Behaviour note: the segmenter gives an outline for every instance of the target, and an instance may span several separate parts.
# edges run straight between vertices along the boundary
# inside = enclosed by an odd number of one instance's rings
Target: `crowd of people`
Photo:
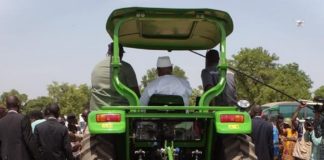
[[[36,110],[31,112],[26,116],[20,115],[20,100],[15,96],[7,96],[5,106],[0,106],[0,160],[33,159],[49,160],[66,159],[70,160],[81,159],[91,160],[92,159],[119,159],[115,155],[111,155],[101,151],[114,151],[111,149],[106,149],[118,143],[119,139],[111,135],[90,135],[88,128],[84,127],[81,133],[77,126],[77,117],[74,113],[69,114],[65,117],[60,114],[60,106],[54,103],[46,107],[44,111],[40,111]],[[301,104],[291,118],[284,118],[279,115],[268,118],[262,117],[262,110],[260,106],[253,106],[250,112],[252,119],[252,131],[251,135],[255,148],[255,152],[259,160],[297,160],[301,159],[306,160],[310,159],[315,160],[324,159],[324,144],[322,147],[322,122],[319,112],[315,112],[315,117],[308,117],[303,124],[297,117],[299,112],[305,105]],[[192,90],[189,83],[186,79],[172,75],[173,66],[169,56],[159,57],[157,61],[157,70],[158,78],[149,83],[141,95],[138,86],[135,73],[131,65],[122,60],[124,52],[123,46],[119,44],[119,54],[121,62],[120,71],[118,77],[120,82],[126,86],[136,94],[140,99],[140,104],[146,106],[151,96],[155,94],[170,95],[176,95],[182,97],[184,105],[189,105],[189,101]],[[112,68],[111,64],[113,55],[113,43],[110,43],[108,50],[107,57],[95,66],[91,76],[91,80],[92,86],[91,91],[90,106],[85,108],[82,114],[83,119],[87,122],[87,116],[91,110],[96,110],[103,106],[122,106],[129,105],[127,99],[119,94],[112,82]],[[215,50],[208,50],[206,54],[206,65],[201,74],[204,91],[207,91],[218,83],[220,77],[220,73],[217,68],[219,61],[219,53]],[[233,72],[227,70],[226,77],[227,81],[223,92],[218,95],[215,99],[211,100],[210,105],[226,106],[229,105],[236,105],[237,98]]]
[[[307,117],[304,119],[298,119],[298,115],[301,110],[307,106],[302,103],[296,108],[296,110],[290,118],[279,115],[269,117],[261,116],[262,111],[260,106],[255,106],[252,108],[250,113],[253,121],[252,127],[253,129],[251,136],[254,144],[255,144],[255,152],[258,158],[264,160],[319,160],[324,159],[324,146],[322,140],[322,126],[323,122],[320,115],[320,112],[315,112],[315,117]]]
[[[83,137],[76,124],[77,120],[76,116],[70,113],[67,117],[67,126],[64,116],[60,115],[60,108],[57,103],[53,103],[47,106],[43,111],[39,110],[34,110],[23,116],[20,112],[21,103],[19,99],[15,96],[8,96],[6,99],[6,110],[1,114],[0,121],[0,160],[61,160],[65,159],[70,160],[76,160],[80,159],[81,143]],[[89,109],[86,108],[82,116],[86,119]]]

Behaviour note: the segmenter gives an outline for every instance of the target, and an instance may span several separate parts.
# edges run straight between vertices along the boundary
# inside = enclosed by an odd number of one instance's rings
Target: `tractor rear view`
[[[251,119],[249,114],[240,107],[247,107],[243,102],[241,106],[209,106],[211,100],[223,91],[226,83],[227,62],[226,57],[226,38],[233,30],[233,23],[229,14],[225,12],[211,9],[174,9],[152,8],[122,8],[112,12],[108,19],[106,28],[114,43],[114,51],[112,59],[112,83],[119,94],[128,100],[130,106],[101,106],[99,110],[91,112],[88,119],[90,132],[93,137],[98,137],[90,147],[97,147],[91,151],[98,152],[102,159],[135,160],[150,159],[187,160],[236,159],[256,159],[254,152],[254,146],[247,134],[251,134]],[[142,49],[171,51],[188,50],[205,50],[213,48],[219,44],[220,56],[220,61],[217,67],[220,74],[218,84],[203,94],[200,99],[197,106],[184,106],[182,97],[171,95],[155,95],[151,97],[148,106],[140,106],[138,96],[130,89],[119,81],[118,75],[121,66],[119,54],[119,43],[126,47]],[[144,61],[146,57],[141,57]]]

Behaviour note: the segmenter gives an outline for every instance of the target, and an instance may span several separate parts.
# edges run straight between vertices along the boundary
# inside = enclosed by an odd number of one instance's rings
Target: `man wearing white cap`
[[[173,95],[177,95],[182,96],[185,105],[189,105],[189,98],[192,92],[192,90],[189,83],[186,79],[182,78],[172,75],[172,70],[173,68],[169,57],[167,56],[163,56],[165,57],[159,57],[157,62],[157,66],[158,78],[148,84],[148,85],[145,89],[140,99],[141,106],[142,105],[148,105],[149,100],[152,95],[155,94]]]

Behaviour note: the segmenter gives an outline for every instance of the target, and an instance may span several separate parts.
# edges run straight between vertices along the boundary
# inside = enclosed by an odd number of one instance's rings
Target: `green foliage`
[[[275,71],[275,66],[279,65],[274,62],[279,59],[275,54],[271,55],[267,51],[262,48],[253,48],[255,49],[243,48],[238,54],[233,56],[234,60],[230,63],[233,67],[257,78],[262,81],[266,83],[270,83],[271,75],[273,75]],[[236,74],[237,86],[237,92],[239,99],[245,99],[249,100],[252,104],[257,103],[259,104],[262,103],[260,99],[263,95],[260,95],[261,90],[264,86],[242,75]]]
[[[178,66],[174,66],[173,69],[173,73],[172,74],[179,77],[187,79],[186,74],[185,76],[185,71],[179,67]]]
[[[319,88],[315,90],[314,94],[315,96],[324,97],[324,86],[320,86]]]
[[[203,88],[202,85],[197,86],[199,87],[193,89],[192,92],[192,96],[191,94],[189,105],[191,106],[195,106],[196,105],[196,101],[197,97],[200,97],[201,96],[203,92]]]
[[[309,90],[311,87],[312,82],[309,77],[304,71],[300,70],[298,64],[294,63],[283,65],[278,64],[277,61],[280,59],[275,54],[271,54],[266,50],[260,47],[258,48],[246,48],[242,49],[238,54],[233,56],[234,59],[230,61],[230,65],[237,69],[255,77],[261,81],[274,87],[298,99],[301,98],[306,99],[310,98],[310,94]],[[261,104],[278,101],[291,100],[287,97],[243,75],[236,74],[237,86],[237,91],[239,99],[245,99],[249,100],[253,104]]]
[[[73,84],[64,83],[60,84],[56,82],[54,82],[48,86],[48,92],[49,96],[44,96],[33,99],[28,100],[28,96],[26,94],[20,93],[17,90],[13,89],[11,91],[7,92],[3,92],[0,96],[0,104],[5,104],[5,98],[10,95],[15,95],[20,99],[22,103],[22,107],[21,109],[23,113],[26,113],[32,110],[42,110],[48,105],[51,103],[56,102],[61,106],[61,113],[64,114],[73,113],[77,114],[81,113],[83,108],[89,101],[90,95],[90,91],[88,86],[84,84],[78,86]]]
[[[9,96],[13,96],[11,95],[17,96],[19,100],[20,100],[22,105],[23,105],[27,102],[28,98],[28,96],[27,95],[23,93],[19,93],[17,90],[13,89],[7,92],[3,92],[0,96],[0,103],[5,104],[6,97]]]
[[[146,72],[146,73],[147,74],[142,77],[141,86],[145,88],[146,86],[147,88],[148,83],[149,83],[158,77],[157,73],[157,69],[155,68],[150,68],[152,69],[148,69]]]
[[[309,75],[306,75],[304,71],[300,70],[298,64],[294,63],[290,63],[282,66],[278,66],[275,76],[271,82],[270,84],[275,87],[283,91],[289,95],[298,99],[309,99],[311,98],[311,94],[309,90],[310,90],[312,82],[308,76]],[[268,98],[267,99],[271,102],[278,101],[287,101],[291,100],[291,99],[271,89],[267,88],[265,88],[262,93],[263,96]]]
[[[77,114],[81,113],[85,105],[89,102],[90,96],[90,91],[89,87],[85,84],[79,85],[79,86],[72,84],[64,83],[60,84],[56,82],[54,82],[48,86],[48,91],[49,97],[59,104],[61,108],[61,113],[64,114],[73,113]]]
[[[39,97],[35,99],[28,100],[25,106],[24,107],[24,112],[28,113],[29,112],[33,110],[44,110],[46,106],[47,106],[53,102],[53,101],[50,97],[42,96],[43,97]]]

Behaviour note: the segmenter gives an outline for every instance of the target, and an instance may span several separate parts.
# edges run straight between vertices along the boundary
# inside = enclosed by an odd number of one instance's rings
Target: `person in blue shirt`
[[[273,128],[273,146],[274,156],[274,160],[280,160],[281,158],[279,146],[279,133],[278,129],[276,125],[276,118],[278,117],[274,116],[271,116],[270,119],[271,124],[272,122]]]
[[[45,119],[43,113],[39,110],[34,110],[30,112],[29,115],[30,119],[32,123],[31,124],[33,134],[36,126],[37,125],[47,120]]]

